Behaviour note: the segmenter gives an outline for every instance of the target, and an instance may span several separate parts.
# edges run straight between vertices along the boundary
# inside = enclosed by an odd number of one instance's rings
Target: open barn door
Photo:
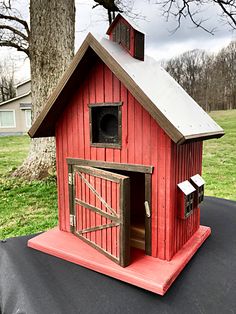
[[[71,216],[71,231],[81,239],[123,267],[127,266],[130,261],[129,228],[130,220],[129,195],[129,177],[91,167],[83,166],[74,166],[73,169],[71,196],[73,201],[72,208],[73,212]]]

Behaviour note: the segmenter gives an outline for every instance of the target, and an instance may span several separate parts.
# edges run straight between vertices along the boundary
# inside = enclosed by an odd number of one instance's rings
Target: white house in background
[[[25,134],[31,126],[31,106],[32,108],[31,99],[31,80],[27,80],[17,85],[16,86],[16,97],[0,103],[0,136],[14,135],[18,135]]]

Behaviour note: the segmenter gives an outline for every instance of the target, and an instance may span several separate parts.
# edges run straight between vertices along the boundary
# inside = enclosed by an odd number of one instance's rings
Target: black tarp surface
[[[152,293],[92,271],[49,255],[27,248],[26,244],[28,239],[33,236],[28,236],[9,239],[4,243],[0,241],[0,313],[5,314],[34,314],[107,313],[172,313],[191,313],[221,313],[236,313],[236,202],[207,197],[201,208],[201,223],[210,226],[212,230],[212,234],[195,255],[177,279],[164,297]]]

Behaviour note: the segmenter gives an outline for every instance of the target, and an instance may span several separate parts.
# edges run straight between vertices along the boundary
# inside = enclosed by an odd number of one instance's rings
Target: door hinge
[[[70,173],[68,175],[68,184],[71,185],[73,184],[73,175],[74,174]]]
[[[75,215],[72,215],[71,213],[70,218],[70,226],[75,227],[76,226],[76,222]]]

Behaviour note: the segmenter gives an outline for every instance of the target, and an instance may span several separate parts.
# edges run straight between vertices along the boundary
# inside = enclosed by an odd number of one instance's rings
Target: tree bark
[[[74,0],[50,0],[46,1],[42,0],[30,0],[30,24],[31,28],[29,42],[29,50],[31,65],[31,86],[33,121],[38,117],[48,98],[71,61],[74,54],[74,38],[75,16],[75,7]],[[37,139],[32,139],[29,154],[27,158],[24,162],[14,173],[15,176],[19,176],[29,180],[38,179],[42,179],[55,169],[55,143],[54,138],[41,138]]]

